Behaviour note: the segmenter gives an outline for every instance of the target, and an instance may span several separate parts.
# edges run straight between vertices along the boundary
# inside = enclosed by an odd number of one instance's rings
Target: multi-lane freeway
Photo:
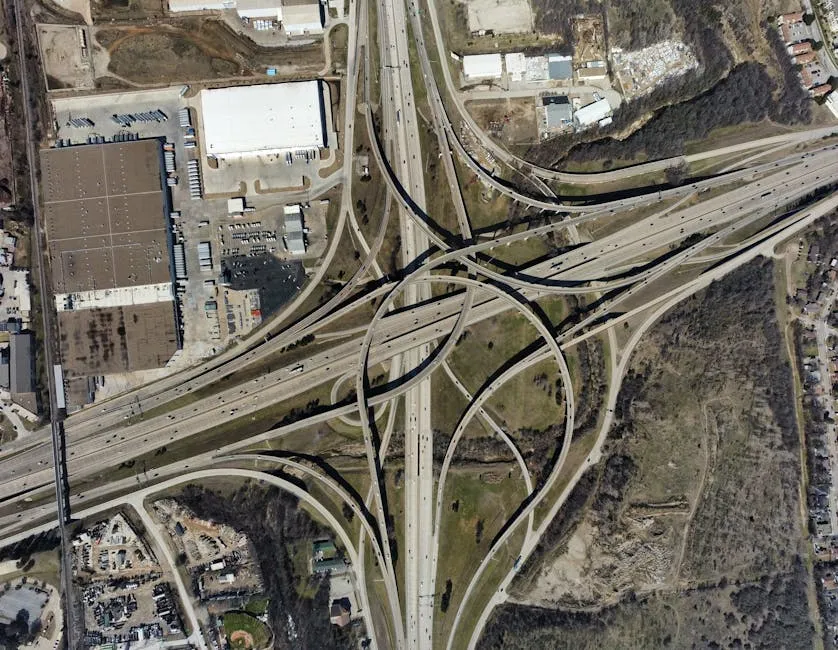
[[[349,226],[363,256],[360,269],[332,299],[308,314],[296,314],[294,301],[279,317],[284,326],[271,337],[258,336],[202,365],[68,417],[63,435],[53,427],[6,445],[0,452],[0,544],[55,525],[63,517],[54,495],[56,475],[66,478],[69,506],[76,514],[123,502],[142,509],[142,499],[158,487],[221,471],[259,477],[259,469],[278,463],[348,506],[362,523],[360,536],[353,540],[349,523],[327,517],[352,557],[368,630],[377,645],[418,648],[473,646],[493,606],[503,600],[515,568],[509,567],[487,601],[477,601],[490,564],[523,532],[523,545],[511,552],[525,561],[584,469],[597,460],[631,350],[645,330],[669,306],[796,233],[838,206],[829,192],[838,171],[838,148],[827,138],[833,129],[815,129],[737,145],[698,156],[713,158],[748,151],[756,153],[730,170],[693,183],[589,204],[564,205],[540,179],[533,183],[543,194],[526,193],[481,167],[460,141],[449,115],[450,109],[498,159],[517,169],[531,168],[482,134],[464,109],[445,65],[438,87],[415,2],[376,2],[378,44],[369,40],[366,0],[351,5],[343,152],[353,151],[357,85],[364,67],[363,114],[372,137],[374,158],[388,191],[387,210],[369,242],[352,214],[352,158],[347,154],[340,173],[345,182],[337,231]],[[443,635],[438,615],[444,505],[458,444],[473,419],[480,417],[509,446],[522,474],[528,497],[494,540],[474,575],[458,577],[463,586]],[[566,408],[557,461],[537,486],[511,436],[493,420],[489,401],[509,380],[546,359],[554,359]],[[566,467],[574,423],[574,379],[564,356],[570,348],[621,323],[645,317],[613,363],[597,444],[582,467]],[[342,481],[301,459],[265,457],[254,451],[261,444],[336,418],[359,425],[370,488],[360,499]],[[522,314],[542,340],[527,356],[509,364],[476,391],[470,393],[446,359],[467,327],[512,311]],[[475,238],[454,165],[455,157],[487,184],[517,201],[549,215],[538,226]],[[355,385],[353,397],[253,436],[233,434],[222,442],[206,435],[221,423],[249,423],[274,406],[320,390],[337,397],[341,384]],[[445,372],[469,405],[451,429],[443,457],[434,459],[432,375]],[[445,187],[427,187],[411,63],[415,64],[426,87],[429,133],[438,146]],[[403,520],[392,526],[385,478],[390,440],[399,424],[404,434]],[[548,235],[565,237],[569,245],[546,258],[511,270],[502,262],[507,247]],[[590,308],[558,330],[532,302],[547,295],[596,296]],[[396,278],[382,278],[376,255],[383,244],[391,201],[398,209],[403,272]],[[448,237],[435,225],[442,215],[429,214],[427,192],[449,192],[459,231]],[[671,166],[675,161],[656,161],[633,170],[572,177],[575,183],[605,182]],[[308,335],[315,338],[304,360],[285,358],[280,350]],[[382,583],[384,618],[369,616],[372,583]],[[379,67],[381,105],[375,118],[370,93],[370,67]],[[346,315],[373,306],[368,324],[340,329]],[[370,370],[387,363],[389,381],[372,388]],[[429,3],[436,50],[444,51],[433,1]],[[535,169],[542,180],[568,180],[560,171]],[[571,476],[558,498],[549,494],[562,476]],[[333,237],[320,275],[336,250],[338,237]],[[417,60],[411,61],[409,37],[415,41]],[[375,560],[374,568],[363,560],[367,550]],[[142,468],[128,469],[138,457],[144,460]],[[536,521],[539,506],[551,514]],[[395,553],[397,529],[404,544]],[[66,464],[57,453],[64,444]]]

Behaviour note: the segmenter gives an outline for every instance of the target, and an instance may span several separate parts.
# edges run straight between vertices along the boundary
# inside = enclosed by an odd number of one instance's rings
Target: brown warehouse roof
[[[110,143],[41,150],[43,208],[53,288],[58,293],[162,283],[171,280],[169,255],[166,232],[165,207],[161,169],[161,145],[158,140],[151,139],[120,143]]]

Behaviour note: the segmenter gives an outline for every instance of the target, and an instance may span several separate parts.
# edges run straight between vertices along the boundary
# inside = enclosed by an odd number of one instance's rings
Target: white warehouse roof
[[[174,12],[204,11],[211,10],[221,10],[235,8],[236,4],[235,0],[168,0],[169,11]]]
[[[201,90],[201,106],[205,151],[210,155],[218,156],[248,154],[275,153],[325,147],[325,117],[321,81],[311,81],[257,85]]]
[[[513,80],[520,81],[525,73],[527,68],[525,54],[518,52],[516,53],[509,53],[504,56],[505,60],[507,73]]]
[[[602,99],[587,105],[577,110],[574,115],[576,122],[582,126],[587,126],[602,120],[610,114],[612,109],[607,99]]]
[[[480,78],[498,78],[502,76],[502,59],[500,54],[485,54],[483,55],[467,55],[463,57],[463,72],[465,77],[473,79]]]
[[[216,10],[235,9],[241,18],[271,18],[278,21],[281,11],[279,0],[167,0],[170,12],[182,12]]]
[[[321,3],[307,0],[285,0],[281,12],[281,22],[287,34],[291,35],[318,34],[323,32],[323,17]]]

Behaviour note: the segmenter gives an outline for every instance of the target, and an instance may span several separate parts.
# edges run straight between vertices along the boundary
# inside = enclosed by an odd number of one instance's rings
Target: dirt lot
[[[96,23],[104,23],[114,20],[140,20],[165,16],[166,0],[90,0],[90,11]]]
[[[671,311],[652,329],[636,351],[616,406],[617,423],[611,432],[596,489],[587,498],[588,507],[574,531],[565,535],[533,580],[514,586],[517,599],[542,606],[566,607],[614,605],[625,594],[658,594],[675,608],[674,617],[681,619],[690,603],[670,598],[667,594],[719,584],[757,582],[796,572],[795,558],[802,542],[798,494],[800,474],[796,427],[792,410],[791,379],[782,338],[774,316],[772,264],[758,260]],[[711,639],[726,644],[749,628],[719,625]],[[729,593],[724,590],[706,595],[713,611],[729,611]],[[665,630],[681,634],[677,647],[688,647],[698,633],[681,624]],[[769,608],[771,601],[764,593],[751,608]],[[655,647],[649,639],[632,647]],[[619,647],[614,637],[609,647]]]
[[[214,19],[182,19],[153,27],[109,27],[96,29],[96,40],[106,51],[110,58],[108,70],[117,77],[139,84],[154,84],[220,80],[238,77],[245,78],[263,74],[268,66],[277,68],[278,76],[284,79],[307,78],[319,72],[324,64],[323,47],[319,44],[279,49],[262,48],[232,31],[226,24]]]
[[[482,129],[489,132],[496,140],[506,145],[525,144],[531,144],[537,140],[537,135],[535,99],[482,100],[470,101],[466,103],[467,108]]]
[[[37,28],[42,60],[47,80],[47,85],[50,90],[66,88],[89,89],[94,88],[94,73],[89,49],[81,47],[81,39],[87,42],[86,27],[74,25],[39,24]]]
[[[601,60],[605,60],[605,43],[602,17],[597,15],[579,16],[573,22],[574,46],[574,64],[583,62]]]

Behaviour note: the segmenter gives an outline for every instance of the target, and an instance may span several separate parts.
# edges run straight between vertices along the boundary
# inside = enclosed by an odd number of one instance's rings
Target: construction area
[[[156,519],[167,532],[177,553],[185,557],[185,565],[196,588],[196,597],[205,603],[209,614],[221,614],[232,606],[230,601],[246,601],[250,597],[263,591],[262,577],[249,540],[246,535],[240,533],[229,526],[199,519],[189,509],[172,499],[163,499],[153,503],[153,512]]]
[[[41,53],[41,62],[46,80],[48,90],[74,89],[83,90],[95,89],[95,78],[94,57],[90,47],[91,27],[79,25],[39,24],[35,27]]]

